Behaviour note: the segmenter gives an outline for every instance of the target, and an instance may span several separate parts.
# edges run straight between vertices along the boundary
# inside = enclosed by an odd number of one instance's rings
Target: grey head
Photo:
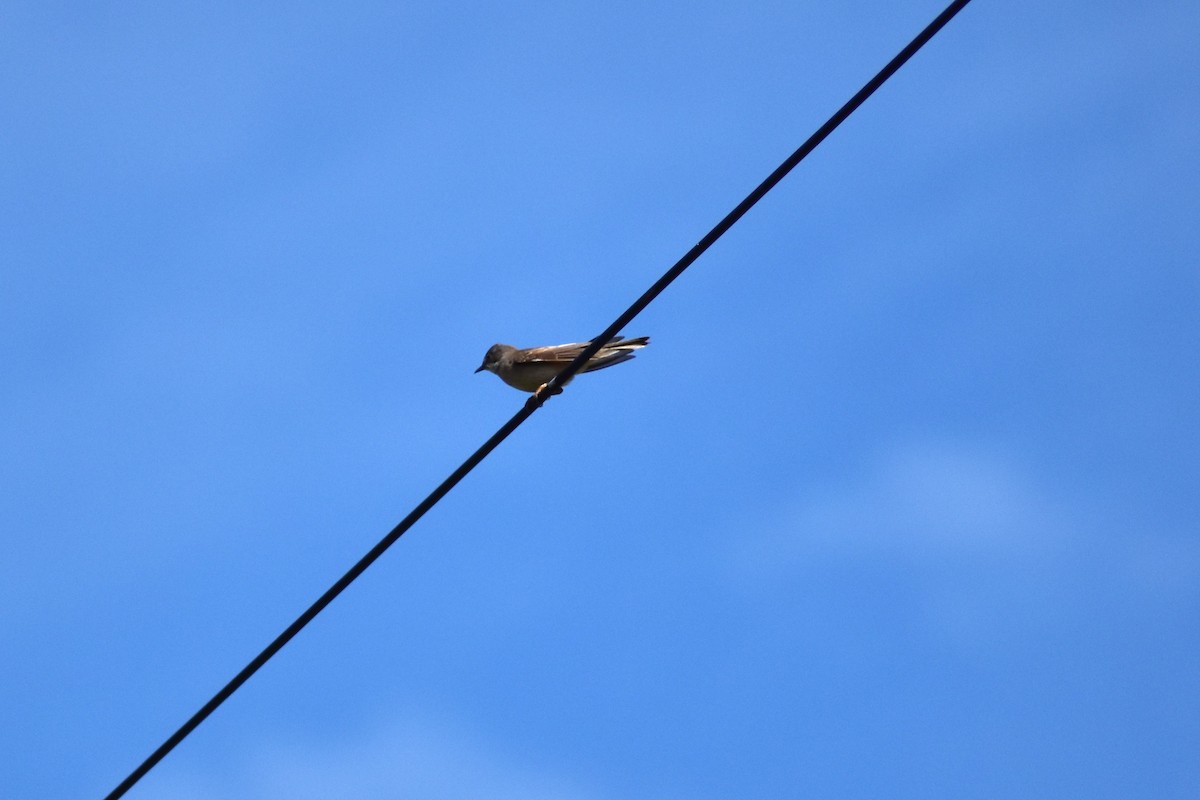
[[[512,354],[516,352],[518,348],[503,344],[495,344],[486,352],[483,362],[475,371],[477,373],[484,370],[496,373],[499,368],[502,361],[506,359],[511,360]]]

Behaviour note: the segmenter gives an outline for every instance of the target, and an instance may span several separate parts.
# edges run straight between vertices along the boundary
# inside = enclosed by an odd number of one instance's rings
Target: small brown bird
[[[475,372],[488,371],[495,373],[507,384],[522,391],[537,393],[580,354],[591,343],[585,342],[524,349],[520,349],[504,344],[495,344],[487,351],[483,363]],[[605,368],[635,358],[633,352],[649,344],[649,337],[639,337],[627,339],[617,336],[603,346],[578,372],[589,372]]]

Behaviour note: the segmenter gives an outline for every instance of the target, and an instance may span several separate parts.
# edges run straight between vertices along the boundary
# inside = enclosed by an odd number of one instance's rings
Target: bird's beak
[[[477,373],[484,370],[486,366],[482,365],[478,368],[473,372]]]

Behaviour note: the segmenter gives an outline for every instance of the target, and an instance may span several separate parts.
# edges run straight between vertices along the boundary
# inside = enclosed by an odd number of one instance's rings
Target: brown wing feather
[[[634,357],[631,351],[646,346],[649,340],[647,336],[627,340],[618,335],[599,350],[582,371],[592,371],[626,361]],[[523,351],[519,361],[546,363],[565,366],[575,359],[591,342],[583,342],[533,348]]]
[[[581,353],[588,343],[572,343],[560,345],[531,348],[523,352],[521,360],[525,362],[543,362],[568,364]]]

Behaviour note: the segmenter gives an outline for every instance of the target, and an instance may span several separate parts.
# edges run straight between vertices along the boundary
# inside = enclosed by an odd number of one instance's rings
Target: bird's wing
[[[567,364],[576,358],[592,342],[581,342],[533,348],[523,351],[522,361],[550,362]],[[607,348],[619,346],[625,344],[623,336],[615,336],[599,351],[602,355]],[[629,340],[631,344],[638,341],[634,348],[644,346],[640,340]]]
[[[566,365],[575,359],[590,343],[574,343],[526,349],[521,355],[520,361],[527,362],[553,363]]]

